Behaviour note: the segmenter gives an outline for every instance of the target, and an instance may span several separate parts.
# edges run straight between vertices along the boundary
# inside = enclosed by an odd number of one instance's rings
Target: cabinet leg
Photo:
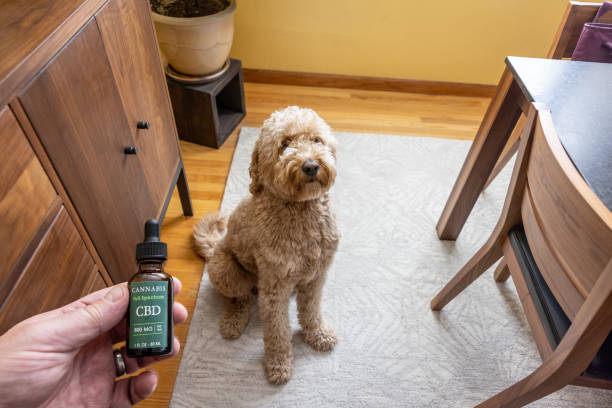
[[[177,181],[177,186],[182,207],[184,216],[193,216],[193,210],[187,181],[184,169],[184,167],[181,162],[181,169]]]

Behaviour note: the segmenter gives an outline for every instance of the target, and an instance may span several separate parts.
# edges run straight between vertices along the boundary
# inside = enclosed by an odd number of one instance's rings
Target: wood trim
[[[72,202],[53,166],[48,156],[28,118],[26,113],[18,99],[14,98],[9,105],[18,122],[31,145],[42,166],[62,200],[67,212],[84,242],[94,261],[98,266],[101,275],[109,287],[114,284],[94,246]]]
[[[480,97],[494,97],[496,85],[449,82],[444,82],[408,79],[334,74],[301,72],[243,68],[244,82],[264,83],[316,87],[329,87],[334,88],[415,93],[435,95],[446,95]]]

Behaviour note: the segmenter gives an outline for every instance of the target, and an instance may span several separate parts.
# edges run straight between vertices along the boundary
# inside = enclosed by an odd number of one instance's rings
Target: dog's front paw
[[[292,376],[292,362],[291,358],[277,358],[273,359],[266,359],[264,362],[264,368],[266,377],[269,382],[273,384],[283,384],[289,381]]]
[[[332,328],[328,327],[322,327],[318,329],[308,332],[304,332],[304,338],[305,342],[318,351],[329,351],[333,349],[337,342],[337,336],[335,332]]]
[[[221,336],[226,339],[230,340],[237,339],[242,333],[246,326],[248,322],[248,315],[246,316],[224,316],[221,318],[219,327]]]
[[[238,338],[247,326],[249,318],[249,297],[241,299],[231,298],[233,299],[226,299],[226,306],[220,320],[220,333],[223,338],[228,339],[234,339]]]

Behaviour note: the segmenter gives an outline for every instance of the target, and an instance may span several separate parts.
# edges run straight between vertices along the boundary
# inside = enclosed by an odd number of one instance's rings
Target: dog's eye
[[[314,143],[322,143],[320,139],[321,138],[315,137],[313,140]]]
[[[282,149],[284,149],[288,147],[289,146],[289,142],[288,140],[284,140],[282,143]]]

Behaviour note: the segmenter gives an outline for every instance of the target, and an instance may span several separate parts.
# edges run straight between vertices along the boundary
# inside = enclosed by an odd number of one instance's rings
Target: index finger
[[[63,313],[71,311],[78,308],[85,307],[90,304],[94,303],[105,296],[114,286],[123,285],[127,285],[127,282],[122,282],[120,284],[108,287],[89,294],[73,302],[58,309],[57,310]],[[182,288],[182,282],[177,278],[173,276],[173,293],[175,297],[179,294]]]

